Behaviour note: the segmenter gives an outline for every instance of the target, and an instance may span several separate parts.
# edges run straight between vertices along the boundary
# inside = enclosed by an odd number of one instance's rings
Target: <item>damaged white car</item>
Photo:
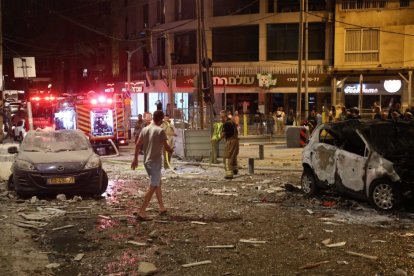
[[[372,120],[368,121],[355,120],[322,124],[315,129],[308,143],[304,149],[302,156],[303,171],[301,182],[303,192],[307,195],[315,194],[321,189],[332,189],[338,192],[357,198],[368,200],[376,209],[388,211],[400,208],[406,200],[411,198],[414,190],[414,124],[405,122],[399,122]]]

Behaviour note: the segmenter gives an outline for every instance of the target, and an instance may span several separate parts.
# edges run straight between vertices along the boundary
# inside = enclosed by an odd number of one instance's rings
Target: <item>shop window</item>
[[[214,0],[213,3],[213,16],[239,15],[240,14],[252,14],[259,13],[260,5],[260,1],[258,0]]]
[[[196,6],[194,0],[175,0],[175,20],[179,20],[192,19],[196,18]]]
[[[259,28],[256,24],[252,26],[235,27],[215,28],[212,30],[213,38],[213,61],[218,62],[228,62],[255,61],[259,61]]]
[[[345,62],[374,62],[379,60],[379,29],[346,29],[345,57]]]
[[[299,24],[295,23],[290,23],[286,24],[269,24],[267,27],[267,60],[297,60],[298,56],[298,38]],[[311,60],[320,60],[325,58],[325,23],[309,23],[308,57]]]
[[[197,49],[197,37],[195,31],[190,31],[188,32],[174,35],[174,63],[179,64],[192,64],[197,63],[197,51],[194,49]]]

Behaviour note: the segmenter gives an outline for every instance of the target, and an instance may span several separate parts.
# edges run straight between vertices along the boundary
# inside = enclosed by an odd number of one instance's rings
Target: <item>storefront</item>
[[[403,83],[401,79],[384,79],[386,80],[372,81],[367,80],[362,83],[362,89],[360,83],[350,82],[345,82],[343,87],[344,99],[345,106],[348,108],[355,107],[359,107],[359,101],[362,93],[362,113],[368,113],[372,112],[374,105],[379,105],[383,109],[388,109],[394,103],[401,103],[403,90]]]

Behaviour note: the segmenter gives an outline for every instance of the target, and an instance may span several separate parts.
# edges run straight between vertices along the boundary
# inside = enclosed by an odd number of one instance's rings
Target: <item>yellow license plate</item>
[[[47,179],[47,184],[53,185],[66,184],[74,184],[75,182],[75,178],[73,177],[63,177],[59,178],[51,178]]]

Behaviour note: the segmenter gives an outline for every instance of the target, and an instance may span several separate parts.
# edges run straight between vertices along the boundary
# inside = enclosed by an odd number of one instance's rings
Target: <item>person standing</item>
[[[133,134],[135,138],[135,144],[137,143],[139,135],[140,135],[141,131],[146,125],[145,121],[144,121],[142,116],[140,113],[138,116],[138,119],[135,125]]]
[[[226,142],[224,154],[225,178],[228,179],[232,179],[234,174],[238,174],[237,158],[239,151],[239,140],[238,135],[237,128],[235,124],[232,120],[228,118],[226,113],[224,110],[220,112],[220,116],[223,124],[223,129],[221,135],[221,139],[224,138],[226,139]]]
[[[167,136],[167,140],[168,144],[171,148],[174,148],[174,137],[177,136],[175,132],[175,129],[171,121],[169,114],[166,114],[164,118],[164,120],[161,125],[161,128],[163,128]],[[163,151],[164,163],[164,169],[168,169],[171,161],[171,154],[167,154],[166,151]]]
[[[210,162],[214,164],[218,164],[217,157],[218,145],[221,139],[221,135],[223,128],[223,123],[222,121],[218,121],[213,124],[213,131],[211,141],[210,139],[211,145],[211,149]]]
[[[144,166],[150,178],[150,185],[144,197],[143,203],[138,212],[137,217],[138,220],[149,220],[146,214],[146,210],[154,193],[155,193],[160,209],[159,208],[160,214],[165,214],[167,211],[163,203],[163,200],[161,188],[161,179],[162,153],[163,149],[167,151],[171,154],[174,150],[168,145],[166,132],[160,126],[163,121],[164,115],[162,111],[158,110],[153,113],[153,120],[150,125],[142,129],[135,147],[134,159],[131,164],[131,169],[134,170],[138,167],[138,158],[141,146],[143,146],[144,154]]]
[[[283,107],[279,107],[276,112],[276,116],[277,132],[281,134],[283,134],[284,130],[284,126],[285,114],[283,110]]]

